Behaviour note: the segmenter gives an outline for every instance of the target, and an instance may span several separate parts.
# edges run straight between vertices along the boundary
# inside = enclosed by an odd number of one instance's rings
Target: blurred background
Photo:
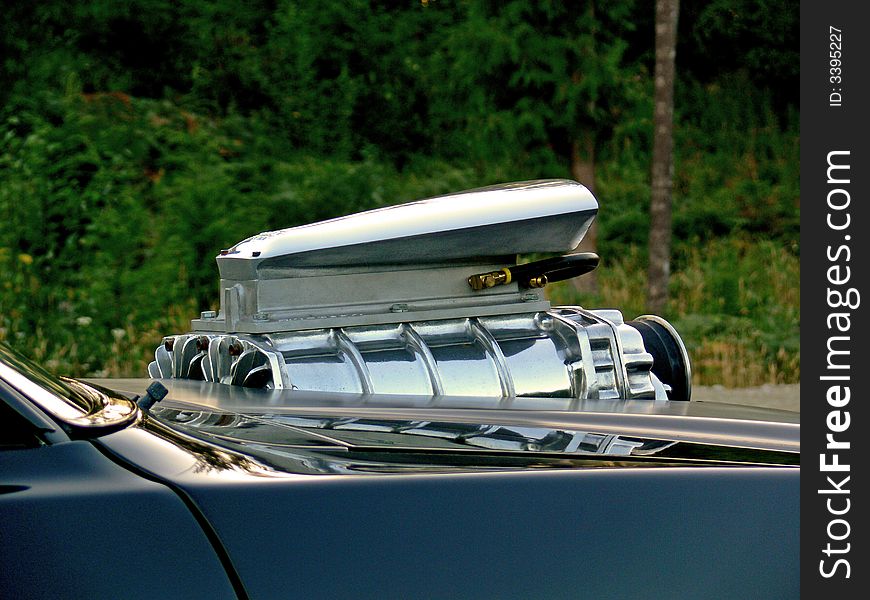
[[[647,311],[655,45],[655,2],[581,2],[512,1],[300,2],[284,0],[199,0],[55,1],[4,3],[0,36],[0,338],[59,373],[80,376],[142,376],[161,336],[188,331],[190,319],[219,306],[216,252],[252,234],[482,185],[538,178],[573,177],[594,188],[600,203],[596,249],[603,259],[593,281],[552,285],[552,302],[619,308],[630,318]],[[668,300],[661,313],[675,324],[690,348],[696,383],[737,387],[800,381],[798,3],[781,0],[681,0],[676,42],[672,222]]]

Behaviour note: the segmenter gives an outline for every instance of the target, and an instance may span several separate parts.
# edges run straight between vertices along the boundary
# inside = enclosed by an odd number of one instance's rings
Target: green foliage
[[[689,2],[683,1],[681,8],[681,45],[677,54],[692,46],[697,49],[683,62],[685,71],[702,83],[715,82],[723,72],[741,72],[751,79],[755,87],[768,88],[776,97],[776,104],[781,108],[788,103],[796,103],[798,99],[799,62],[799,33],[798,26],[799,12],[792,2],[763,0],[706,0],[702,2]],[[712,55],[716,60],[710,61]]]
[[[345,2],[132,0],[128,1],[11,3],[0,25],[0,337],[59,371],[72,374],[139,375],[162,335],[183,330],[198,311],[217,307],[216,252],[253,234],[381,206],[502,181],[567,176],[571,142],[586,135],[595,141],[600,219],[600,298],[577,298],[571,286],[557,286],[551,294],[556,301],[621,307],[630,316],[644,311],[651,135],[652,10],[646,3],[441,1],[397,3]],[[788,92],[796,79],[795,9],[783,1],[742,0],[736,12],[724,2],[683,3],[678,64],[673,276],[669,313],[692,347],[700,380],[736,384],[799,378],[799,243],[799,142],[796,101]],[[732,51],[710,62],[711,51],[727,43]]]
[[[553,171],[564,173],[572,140],[588,135],[602,141],[630,115],[649,107],[643,77],[646,71],[644,64],[625,60],[627,43],[621,35],[633,29],[633,2],[570,5],[565,3],[514,1],[506,3],[479,2],[463,4],[461,18],[453,27],[447,28],[430,61],[431,71],[436,74],[441,102],[433,103],[433,120],[447,125],[439,129],[438,149],[450,149],[476,161],[506,161],[544,177]]]

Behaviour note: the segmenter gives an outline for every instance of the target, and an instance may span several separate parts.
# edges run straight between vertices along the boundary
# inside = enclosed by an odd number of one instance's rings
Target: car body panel
[[[446,460],[458,452],[437,439],[422,447],[398,449],[380,445],[375,431],[361,449],[334,429],[315,430],[325,438],[319,447],[296,435],[267,438],[249,421],[236,421],[224,435],[218,423],[243,413],[268,424],[271,416],[307,414],[351,419],[369,416],[407,421],[433,414],[454,422],[517,422],[549,427],[601,427],[635,434],[659,420],[659,434],[680,433],[699,445],[746,441],[753,431],[755,446],[778,452],[799,443],[799,424],[777,422],[778,412],[689,403],[599,403],[550,411],[467,407],[493,404],[494,399],[428,399],[422,410],[420,397],[379,397],[245,390],[196,382],[169,381],[171,394],[137,427],[101,437],[97,442],[108,452],[171,483],[189,497],[213,526],[251,597],[458,598],[544,597],[567,598],[589,595],[611,598],[660,596],[674,598],[792,597],[798,594],[799,468],[784,466],[725,466],[726,460],[699,467],[664,459],[642,463],[642,458],[467,450],[467,460]],[[178,410],[215,425],[179,427],[165,416]],[[425,464],[398,463],[396,456],[405,450]],[[134,381],[115,386],[132,391],[141,383]],[[296,462],[276,458],[282,452],[296,457]]]
[[[169,396],[119,430],[72,425],[46,412],[69,438],[35,447],[0,451],[0,528],[4,591],[20,597],[353,598],[662,597],[675,598],[794,597],[798,594],[799,482],[799,415],[705,403],[578,401],[555,398],[469,398],[357,395],[250,390],[197,382],[168,381]],[[532,439],[544,432],[625,441],[622,446],[533,447],[499,435],[502,430]],[[128,395],[144,392],[150,379],[98,382]],[[464,428],[483,433],[437,437]]]
[[[177,456],[154,460],[155,449],[141,438],[149,433],[140,429],[105,436],[98,443],[136,463],[150,462],[194,501],[217,531],[251,597],[462,598],[546,597],[573,598],[590,594],[608,598],[663,596],[673,598],[793,597],[798,594],[799,470],[785,467],[685,467],[522,470],[506,472],[376,475],[299,475],[272,477],[232,472],[221,474],[182,465]]]
[[[110,460],[88,441],[72,441],[35,448],[0,451],[0,595],[9,598],[200,598],[236,598],[235,593],[215,550],[187,505],[168,487],[134,474]]]

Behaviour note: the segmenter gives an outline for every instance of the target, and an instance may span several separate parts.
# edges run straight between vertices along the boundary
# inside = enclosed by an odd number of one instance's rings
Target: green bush
[[[572,141],[587,136],[595,142],[596,192],[601,202],[599,296],[582,298],[570,284],[553,287],[553,301],[621,307],[629,315],[644,312],[651,142],[652,9],[645,3],[577,7],[555,3],[428,2],[381,6],[359,0],[337,3],[136,0],[124,2],[47,2],[10,4],[0,29],[0,337],[64,374],[140,375],[162,335],[188,329],[187,320],[218,305],[216,253],[259,231],[283,228],[376,207],[499,182],[568,175]],[[799,380],[799,138],[796,102],[785,86],[772,87],[752,69],[769,49],[779,65],[771,81],[795,81],[797,60],[785,40],[796,31],[796,10],[777,0],[745,0],[736,26],[723,2],[687,7],[682,14],[677,81],[671,301],[668,311],[696,355],[698,381],[737,384]],[[709,48],[726,40],[736,53],[710,64]],[[753,18],[789,35],[778,41],[770,29],[749,27]]]

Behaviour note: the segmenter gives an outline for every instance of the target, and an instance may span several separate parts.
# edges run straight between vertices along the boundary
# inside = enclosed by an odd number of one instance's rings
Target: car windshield
[[[74,419],[91,412],[95,409],[93,394],[77,382],[53,375],[5,344],[0,343],[0,378],[23,394],[38,402],[45,408],[64,419]]]

